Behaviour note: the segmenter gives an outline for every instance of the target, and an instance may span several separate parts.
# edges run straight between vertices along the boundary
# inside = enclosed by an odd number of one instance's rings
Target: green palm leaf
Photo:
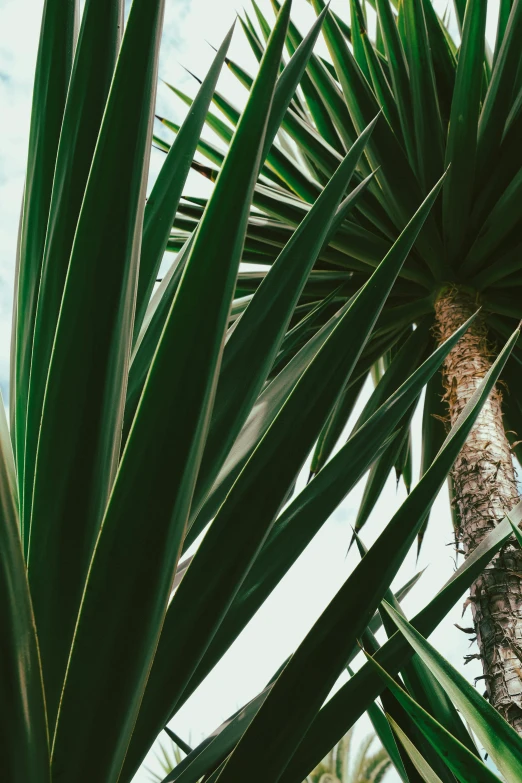
[[[56,159],[52,197],[50,201],[46,240],[41,265],[41,278],[37,298],[30,369],[31,375],[27,407],[26,436],[23,459],[19,459],[19,469],[23,478],[22,514],[25,550],[27,554],[29,540],[33,482],[39,431],[48,371],[71,252],[91,164],[120,46],[123,17],[123,5],[121,0],[113,0],[109,3],[92,1],[86,4],[66,103]]]
[[[42,673],[36,635],[36,629],[23,556],[18,513],[18,496],[15,467],[3,401],[0,394],[0,622],[3,634],[2,651],[0,658],[0,694],[3,706],[0,719],[0,746],[4,774],[11,779],[23,779],[31,783],[50,783],[49,738]]]
[[[56,159],[77,34],[77,3],[73,0],[46,0],[43,13],[34,84],[27,167],[18,242],[11,354],[11,378],[10,397],[20,399],[11,417],[12,436],[16,455],[23,461],[26,411],[31,361],[32,341],[42,261],[48,221]]]

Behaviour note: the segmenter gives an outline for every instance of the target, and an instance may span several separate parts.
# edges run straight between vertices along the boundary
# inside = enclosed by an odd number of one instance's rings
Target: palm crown
[[[489,339],[502,345],[522,316],[515,288],[520,284],[518,183],[520,178],[518,87],[517,12],[501,4],[495,48],[491,53],[485,37],[487,3],[467,3],[457,3],[455,11],[463,42],[458,47],[430,3],[401,3],[397,11],[389,0],[373,3],[377,16],[377,38],[372,42],[367,31],[367,5],[351,1],[351,28],[334,14],[326,16],[322,28],[332,62],[312,53],[300,87],[282,120],[278,146],[271,149],[256,185],[242,259],[247,264],[263,264],[266,270],[245,266],[237,281],[237,307],[243,307],[242,298],[251,295],[340,162],[343,153],[378,113],[382,112],[355,170],[355,183],[360,183],[374,170],[375,174],[346,217],[323,246],[301,295],[293,320],[304,320],[290,349],[282,352],[273,369],[274,375],[312,333],[317,332],[342,301],[363,286],[426,193],[447,170],[441,193],[384,306],[380,319],[339,401],[319,439],[311,466],[314,474],[329,457],[368,374],[380,375],[409,335],[413,324],[429,323],[436,299],[450,287],[457,287],[485,310]],[[411,477],[408,415],[402,424],[401,435],[373,467],[357,525],[362,526],[393,464],[409,489]],[[428,466],[444,437],[442,386],[433,381],[424,402],[423,464]],[[206,201],[186,194],[180,205],[169,241],[170,250],[180,250],[202,215]],[[217,90],[212,99],[228,123],[210,110],[206,119],[208,126],[228,145],[240,112]],[[253,4],[261,36],[246,13],[240,23],[257,59],[261,58],[270,27],[258,6]],[[519,452],[520,404],[509,392],[503,399],[506,428],[515,451]],[[195,169],[215,181],[224,153],[202,138],[197,148],[213,165],[192,162]],[[408,371],[421,362],[424,350],[436,343],[425,330],[423,340],[413,341]],[[508,391],[519,382],[517,348],[503,375]],[[253,78],[239,65],[227,58],[228,67],[248,90]],[[290,55],[304,40],[291,21],[286,43]],[[190,106],[192,100],[178,89],[171,89]],[[162,117],[163,125],[177,132],[178,126]],[[169,149],[165,139],[154,137],[159,147]],[[322,12],[325,4],[314,0],[315,11]]]
[[[6,773],[12,780],[130,781],[155,738],[217,662],[349,490],[372,468],[356,529],[360,531],[392,466],[410,482],[409,426],[416,403],[426,387],[422,478],[367,553],[357,538],[363,558],[294,654],[261,692],[182,762],[168,779],[300,783],[364,712],[373,710],[380,738],[404,781],[423,773],[442,780],[499,780],[482,762],[460,710],[507,780],[520,779],[522,687],[516,673],[522,587],[516,487],[506,431],[519,429],[518,226],[521,2],[500,2],[498,37],[492,54],[485,43],[486,3],[475,0],[455,4],[463,41],[458,47],[428,0],[376,1],[378,25],[373,41],[366,30],[367,7],[352,0],[350,27],[315,0],[318,19],[303,39],[290,20],[291,0],[279,8],[273,30],[255,5],[260,34],[247,16],[240,22],[261,65],[255,79],[228,58],[229,32],[193,102],[185,121],[170,146],[157,138],[168,153],[147,201],[146,191],[164,0],[134,0],[122,39],[122,0],[87,0],[78,36],[75,0],[46,0],[38,58],[18,254],[10,401],[11,427],[1,423],[0,621],[7,650],[0,663],[5,707],[0,718]],[[468,559],[410,625],[389,587],[454,464],[456,531]],[[470,586],[492,707],[424,640]],[[250,92],[241,114],[215,88],[224,62]],[[331,456],[368,374],[378,382],[345,444]],[[323,706],[330,689],[358,649],[360,639],[371,659]],[[208,202],[183,191],[190,165],[216,182]],[[312,451],[311,481],[294,496],[295,480]],[[228,147],[222,152],[200,137],[205,120]],[[166,248],[178,252],[157,289],[155,283]],[[391,638],[380,650],[372,631],[381,620]],[[328,45],[330,61],[313,53],[320,32]],[[498,378],[509,384],[503,423]],[[206,528],[194,556],[185,553]],[[198,149],[212,165],[192,161]],[[380,693],[386,715],[373,703]],[[222,116],[208,112],[212,99]]]

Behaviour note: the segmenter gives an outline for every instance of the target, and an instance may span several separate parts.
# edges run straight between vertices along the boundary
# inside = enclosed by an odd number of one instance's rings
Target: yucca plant
[[[256,6],[261,36],[248,18],[242,25],[261,63],[255,80],[227,57],[232,30],[220,47],[148,197],[146,193],[164,0],[134,0],[122,39],[123,0],[86,0],[78,36],[76,0],[46,0],[39,47],[18,250],[10,396],[11,424],[1,419],[0,622],[2,631],[0,739],[3,776],[10,781],[130,782],[155,739],[214,666],[350,489],[372,467],[370,501],[389,465],[408,473],[408,430],[412,411],[426,386],[426,432],[422,478],[370,548],[353,572],[293,655],[261,693],[182,760],[165,780],[300,783],[366,710],[402,779],[415,780],[421,765],[439,780],[499,780],[482,762],[457,706],[508,781],[522,779],[518,671],[520,551],[513,469],[496,383],[507,379],[510,429],[518,424],[517,180],[520,176],[517,145],[521,2],[502,3],[500,31],[492,65],[484,43],[484,3],[458,4],[464,39],[458,50],[427,0],[408,0],[398,8],[379,1],[380,27],[373,43],[364,31],[364,9],[355,4],[350,29],[314,0],[320,16],[303,40],[290,20],[291,0],[285,0],[272,30]],[[459,537],[468,559],[409,625],[389,587],[454,465]],[[470,585],[490,700],[502,715],[473,690],[424,640]],[[367,374],[385,370],[345,444],[329,459]],[[225,62],[250,91],[240,114],[215,89]],[[208,202],[183,191],[191,164],[216,182]],[[371,659],[324,705],[331,688],[358,649],[360,639]],[[449,399],[449,432],[436,431],[441,367]],[[199,138],[206,119],[228,147],[221,152]],[[294,497],[295,480],[313,451],[310,482]],[[373,635],[378,607],[390,639],[380,650]],[[312,51],[322,29],[331,50],[332,63]],[[155,291],[164,250],[178,251]],[[213,168],[192,160],[198,149],[213,157]],[[195,554],[178,561],[204,530]],[[227,121],[208,113],[214,99]]]
[[[522,32],[522,9],[518,2],[498,2],[498,29],[493,53],[484,35],[489,4],[484,1],[455,3],[456,41],[428,0],[399,2],[350,0],[350,25],[326,10],[324,0],[312,0],[315,11],[326,14],[322,30],[331,60],[312,54],[298,94],[281,123],[286,143],[272,153],[255,193],[243,259],[268,265],[335,169],[344,151],[377,113],[381,113],[355,172],[360,181],[373,169],[376,174],[315,264],[316,279],[331,280],[322,297],[309,291],[315,305],[334,293],[341,271],[352,273],[351,285],[363,285],[415,206],[446,171],[442,192],[400,273],[375,332],[374,375],[390,368],[388,381],[394,387],[433,350],[480,307],[480,315],[428,386],[424,402],[422,473],[432,460],[444,438],[444,421],[454,423],[505,339],[522,315],[519,300],[522,159],[520,155],[520,36]],[[457,547],[466,557],[517,502],[518,494],[512,452],[519,453],[522,418],[517,397],[521,355],[518,346],[449,477]],[[488,699],[522,733],[522,687],[519,646],[522,634],[521,552],[509,543],[472,587],[470,599]],[[356,523],[357,531],[364,525],[392,468],[411,486],[411,407],[401,422],[400,433],[372,466]],[[312,476],[320,471],[335,445],[370,368],[363,357],[320,435],[312,462]],[[205,204],[190,198],[180,205],[170,243],[176,247],[185,239]],[[247,14],[240,22],[256,56],[260,59],[271,27],[254,1],[259,33]],[[217,91],[213,101],[232,124],[239,112]],[[291,55],[303,39],[291,21],[287,38],[287,50]],[[206,123],[226,142],[228,137],[220,118],[209,113]],[[252,77],[230,59],[227,66],[247,88]],[[241,280],[245,294],[264,273],[245,274]],[[200,151],[219,164],[216,150],[200,142]],[[371,21],[377,27],[372,39],[368,32]],[[257,209],[269,216],[260,220]]]

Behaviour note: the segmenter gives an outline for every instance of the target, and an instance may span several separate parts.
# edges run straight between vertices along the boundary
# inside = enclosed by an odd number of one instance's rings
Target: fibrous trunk
[[[472,607],[476,636],[482,662],[487,696],[490,702],[522,736],[522,550],[510,542],[501,551],[472,586],[469,599]],[[457,537],[459,548],[468,556],[487,534],[518,502],[515,471],[510,448],[503,424],[500,391],[495,389],[485,404],[473,429],[454,466],[452,477],[458,522]],[[443,367],[443,378],[450,423],[453,424],[491,366],[494,348],[489,342],[484,316],[480,312],[471,327],[448,356]],[[435,304],[437,339],[443,341],[477,310],[480,303],[475,297],[452,286],[440,294]]]

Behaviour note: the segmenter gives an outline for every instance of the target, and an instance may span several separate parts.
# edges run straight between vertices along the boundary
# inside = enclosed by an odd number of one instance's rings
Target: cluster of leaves
[[[353,730],[350,730],[308,776],[305,783],[380,783],[383,779],[390,766],[390,761],[386,751],[382,748],[374,752],[370,752],[375,737],[371,735],[364,738],[357,749],[353,753]]]
[[[152,782],[160,783],[162,779],[173,771],[174,767],[182,761],[182,753],[179,737],[177,742],[171,737],[170,744],[166,746],[164,743],[160,743],[160,748],[158,753],[156,753],[156,760],[161,770],[160,774],[149,768],[148,771]],[[185,753],[190,752],[190,746],[185,746]]]
[[[406,464],[405,433],[413,405],[470,323],[436,347],[428,329],[433,297],[450,264],[440,234],[440,203],[462,179],[453,172],[442,182],[444,159],[434,171],[404,156],[399,138],[332,14],[315,0],[319,18],[302,41],[290,21],[291,0],[286,0],[264,45],[247,22],[244,30],[258,49],[260,68],[254,80],[227,58],[232,31],[222,44],[145,204],[164,0],[134,0],[122,39],[122,0],[87,0],[77,40],[75,0],[46,0],[36,73],[27,175],[21,219],[12,353],[11,428],[1,421],[0,501],[1,755],[6,780],[130,782],[154,740],[227,649],[351,488],[394,443]],[[382,743],[405,781],[427,764],[433,780],[498,780],[481,761],[455,706],[461,710],[507,780],[518,780],[522,741],[424,640],[514,530],[507,519],[495,529],[410,625],[398,613],[382,614],[391,639],[378,651],[369,624],[388,592],[483,404],[502,372],[514,371],[519,333],[515,330],[453,429],[426,461],[424,475],[295,652],[262,692],[179,763],[166,780],[300,783],[366,710],[373,711]],[[459,85],[473,58],[456,55],[428,0],[407,0],[397,20],[389,3],[380,1],[382,41],[410,40],[408,82],[429,108],[420,79],[432,73],[425,58],[444,52]],[[481,121],[490,154],[499,154],[505,141],[488,130],[505,114],[520,119],[510,80],[522,4],[515,0],[491,75],[479,69]],[[192,163],[212,99],[228,112],[227,148],[211,170]],[[342,448],[327,461],[362,384],[376,362],[387,369]],[[249,87],[248,103],[239,117],[215,90],[225,61]],[[376,80],[392,78],[393,51],[381,51],[351,25],[353,52],[376,53]],[[373,657],[324,705],[325,699],[361,640]],[[216,180],[209,202],[182,195],[191,164]],[[515,228],[516,200],[507,200],[502,194],[503,242]],[[296,478],[315,448],[311,482],[293,497]],[[281,128],[299,147],[307,166],[299,166],[277,136]],[[178,252],[159,288],[153,290],[166,247]],[[321,28],[330,46],[333,65],[312,52]],[[437,125],[417,118],[412,139],[420,145]],[[464,41],[480,13],[481,3],[467,2]],[[499,334],[511,330],[512,311],[498,316]],[[239,267],[252,259],[266,267],[260,274]],[[179,559],[205,529],[194,557]],[[373,704],[382,692],[386,714]],[[435,41],[428,47],[426,19]],[[285,42],[292,56],[282,65]],[[481,259],[488,244],[481,233]]]
[[[388,755],[382,747],[375,751],[371,749],[375,739],[375,735],[370,734],[362,740],[354,752],[353,728],[335,746],[307,777],[305,783],[380,783],[390,768],[391,763]],[[170,748],[162,744],[156,757],[164,775],[149,770],[151,779],[155,783],[161,783],[164,776],[168,776],[181,761],[183,757],[180,747],[176,742],[181,740],[171,738]],[[192,750],[185,746],[185,752]]]
[[[299,89],[281,120],[279,142],[268,154],[254,193],[243,255],[245,266],[238,280],[238,294],[250,295],[266,274],[252,263],[269,267],[339,164],[343,155],[367,125],[381,113],[353,177],[358,185],[375,172],[351,210],[320,251],[298,305],[306,313],[323,301],[325,309],[308,322],[308,336],[321,326],[341,299],[365,283],[422,199],[447,169],[442,193],[398,276],[372,337],[342,398],[319,437],[311,467],[314,474],[326,463],[354,405],[373,360],[374,375],[388,367],[414,323],[431,322],[434,301],[444,286],[456,284],[478,298],[486,313],[491,340],[502,344],[522,317],[520,255],[522,158],[518,141],[522,127],[519,44],[522,27],[522,10],[518,2],[500,2],[494,52],[490,50],[485,34],[489,3],[484,0],[456,1],[453,15],[440,20],[430,1],[350,0],[351,27],[334,13],[327,12],[322,28],[331,61],[312,52]],[[400,434],[372,467],[356,524],[358,530],[364,525],[392,469],[410,489],[412,472],[410,424],[414,405],[401,423]],[[444,439],[442,384],[438,376],[428,387],[424,400],[422,469],[429,465]],[[520,385],[520,344],[503,374],[506,429],[519,459],[522,455],[517,433],[522,432],[522,414],[514,390]],[[170,249],[180,248],[201,217],[207,201],[187,195],[180,203],[169,242]],[[241,112],[217,90],[212,99],[221,116],[209,110],[205,124],[227,146]],[[239,22],[257,60],[261,60],[271,26],[254,0],[253,7],[258,29],[246,12]],[[225,152],[202,137],[197,149],[208,162],[194,161],[194,169],[215,181]],[[435,345],[427,329],[403,366],[396,366],[397,378],[405,378]],[[247,90],[254,79],[237,63],[227,57],[227,67]],[[290,21],[286,46],[292,56],[304,38]],[[173,86],[174,93],[189,106],[192,98]],[[312,0],[317,14],[325,12],[325,0]],[[175,132],[179,126],[161,117],[162,124]],[[165,139],[154,137],[159,148],[169,149]],[[277,14],[280,0],[270,0]],[[460,46],[452,37],[459,32]]]

